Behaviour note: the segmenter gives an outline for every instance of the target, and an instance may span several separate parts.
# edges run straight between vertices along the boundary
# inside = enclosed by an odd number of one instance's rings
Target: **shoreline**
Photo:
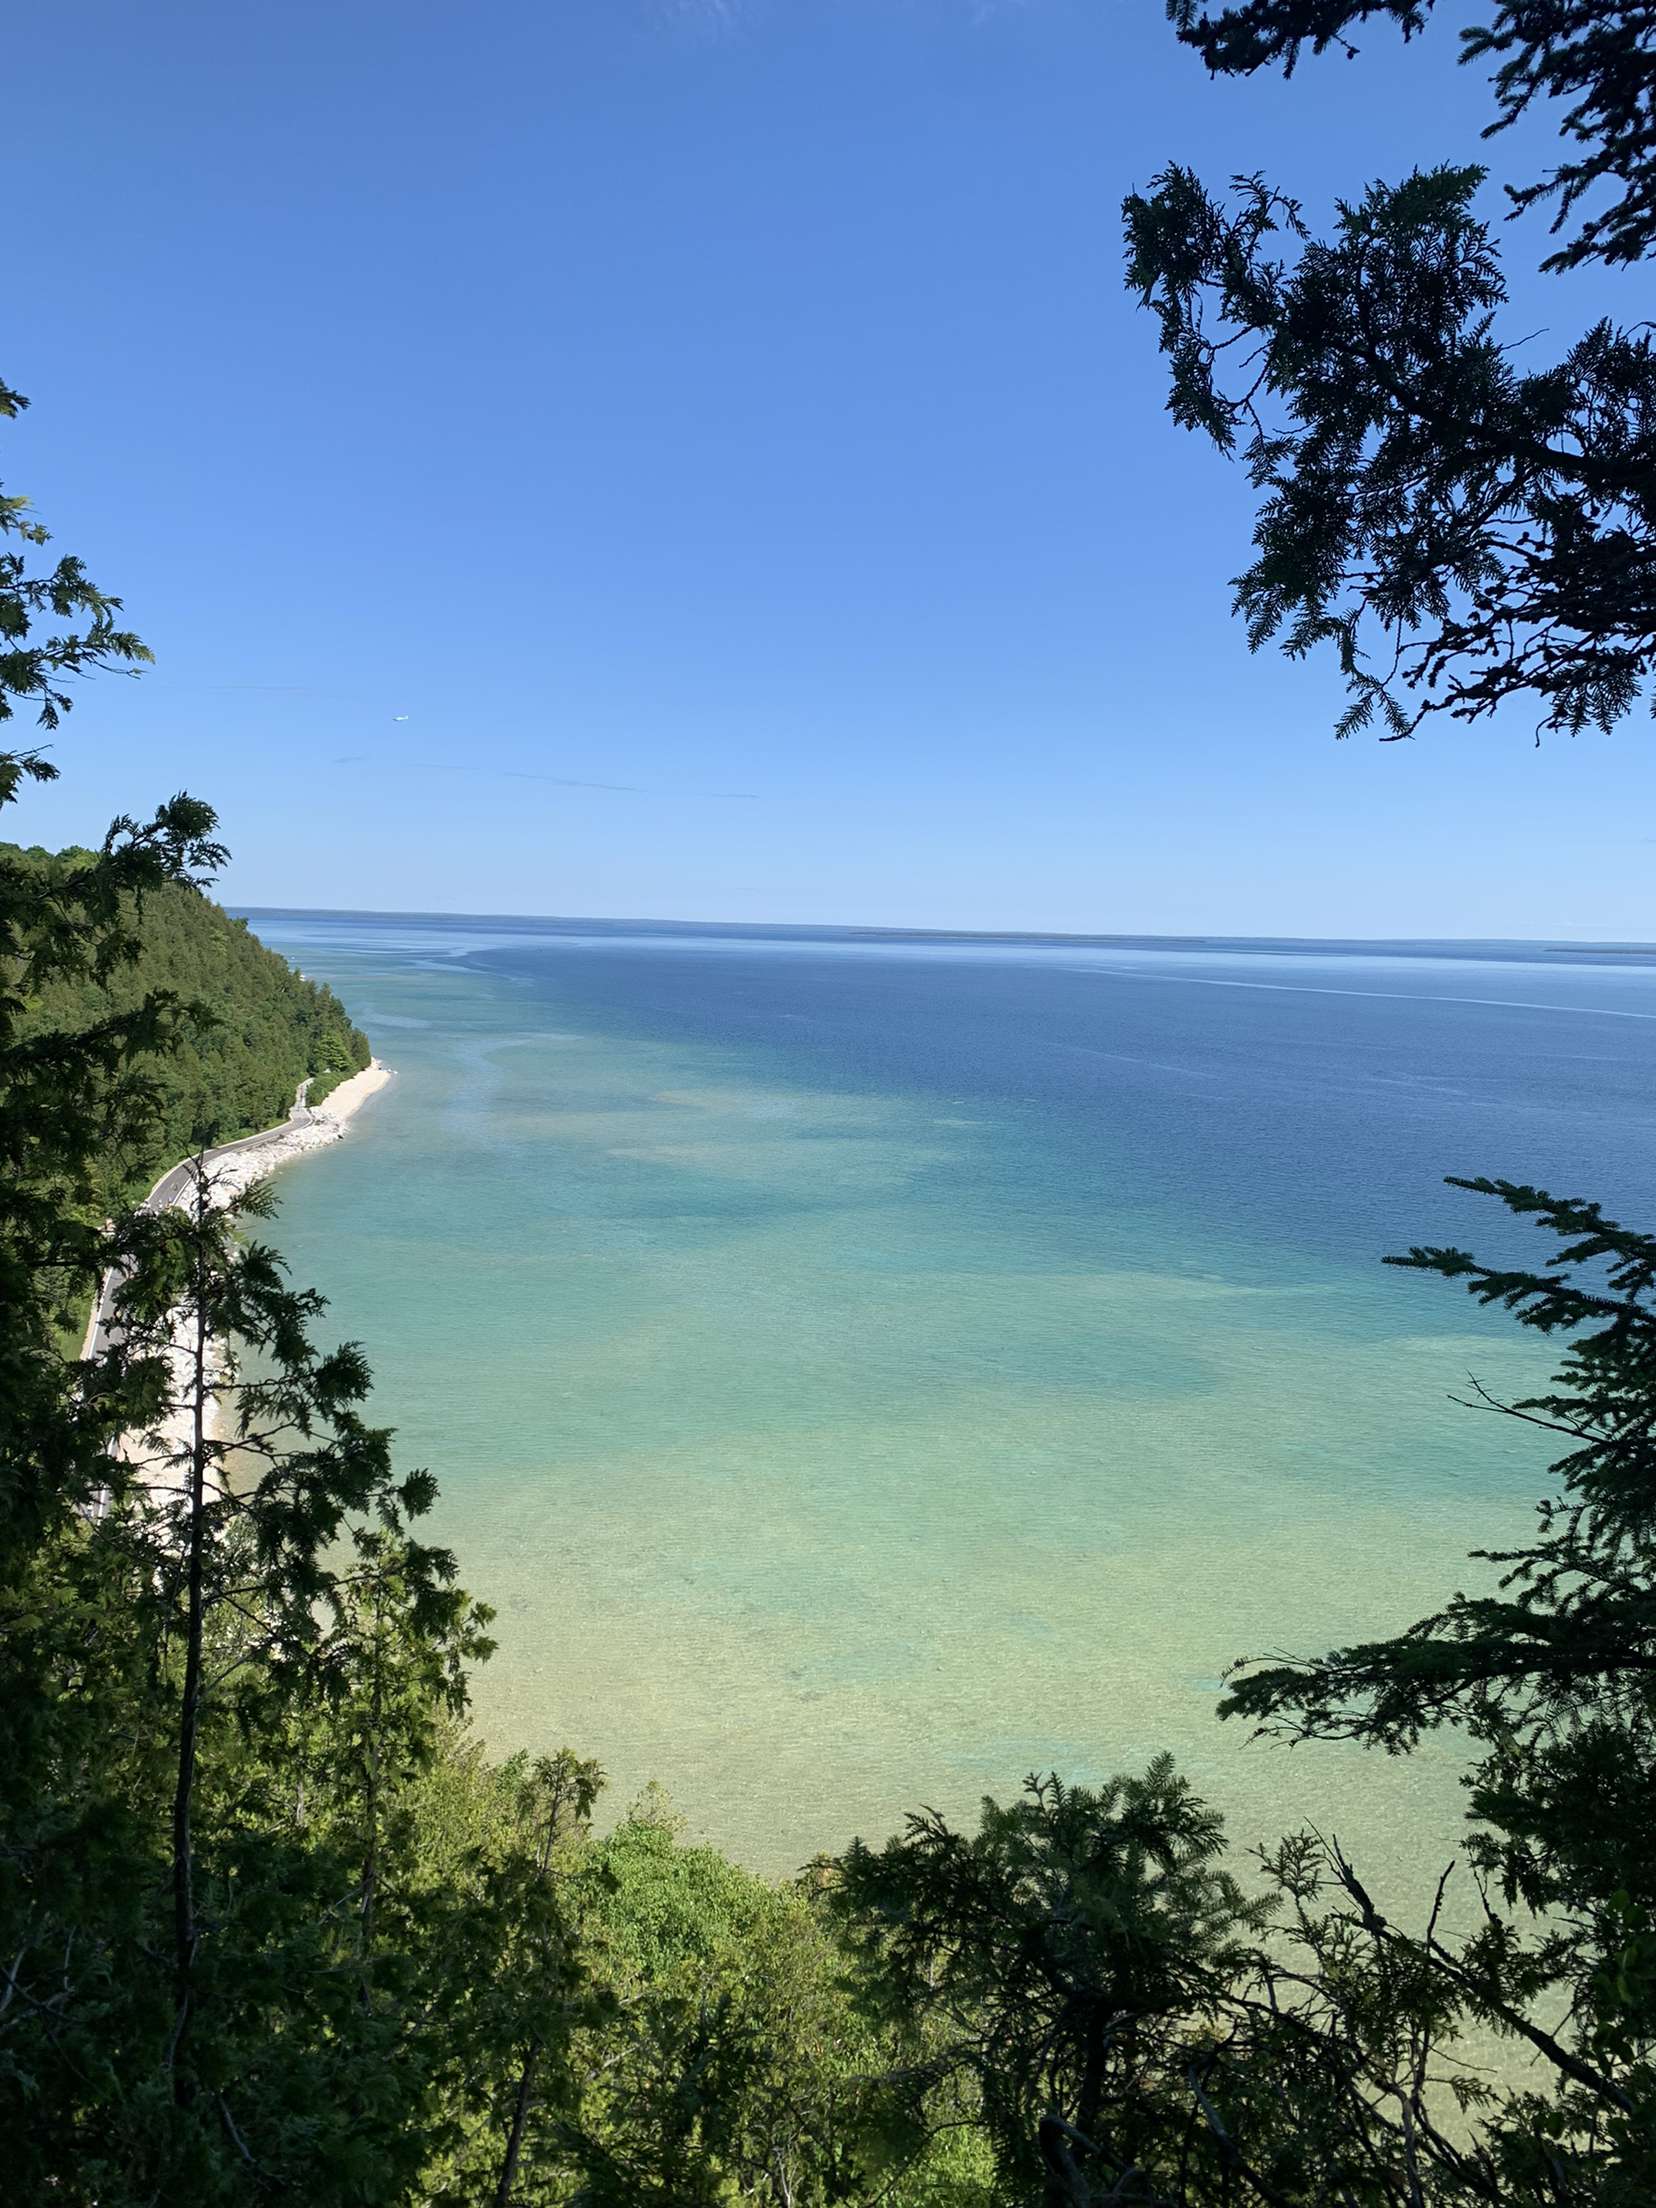
[[[394,1071],[376,1057],[364,1068],[346,1079],[315,1107],[306,1107],[306,1116],[251,1138],[217,1156],[209,1153],[213,1188],[231,1196],[267,1177],[292,1160],[343,1139],[351,1122],[364,1105],[393,1081]]]
[[[353,1116],[369,1098],[391,1082],[396,1072],[376,1056],[371,1056],[368,1066],[347,1077],[314,1109],[344,1119]]]
[[[360,1109],[394,1080],[394,1070],[374,1056],[367,1067],[350,1076],[318,1104],[280,1126],[208,1154],[209,1189],[214,1208],[221,1208],[238,1194],[302,1156],[343,1140]],[[193,1446],[194,1410],[187,1398],[191,1361],[187,1321],[180,1312],[168,1356],[176,1392],[165,1416],[149,1429],[125,1437],[119,1447],[153,1504],[164,1504],[175,1459]],[[212,1343],[212,1370],[203,1428],[209,1439],[219,1439],[222,1422],[219,1390],[229,1374],[224,1349]],[[179,1189],[164,1200],[168,1206],[181,1203],[194,1184],[187,1159],[160,1177],[145,1204],[152,1205],[175,1174],[182,1175]],[[105,1292],[101,1291],[88,1334],[96,1330]]]

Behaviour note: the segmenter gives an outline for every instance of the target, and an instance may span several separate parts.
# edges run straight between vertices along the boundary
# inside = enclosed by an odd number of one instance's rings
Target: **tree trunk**
[[[369,1733],[365,1769],[367,1800],[367,1822],[359,1915],[359,1959],[362,1972],[360,1998],[364,2006],[369,2003],[379,1858],[380,1759],[382,1712],[382,1671],[383,1655],[377,1619],[372,1659],[374,1665],[368,1726]]]
[[[494,2208],[508,2208],[515,2183],[527,2118],[532,2102],[533,2086],[544,2042],[538,2035],[530,2041],[526,2050],[516,2093],[513,2113],[494,2196]],[[548,1809],[537,1847],[536,1858],[537,1870],[543,1879],[548,1875],[557,1834],[559,1804],[556,1797]]]
[[[194,1319],[191,1366],[192,1416],[188,1495],[185,1662],[172,1819],[173,1955],[175,2017],[167,2055],[175,2104],[185,2106],[193,2098],[193,2084],[182,2061],[193,2019],[195,1965],[198,1934],[194,1897],[192,1813],[202,1692],[205,1586],[208,1369],[209,1351],[204,1253],[198,1239],[195,1270]],[[196,1209],[198,1230],[204,1225],[207,1190],[198,1164]]]
[[[494,2208],[508,2208],[515,2182],[523,2137],[532,2096],[534,2079],[543,2043],[538,2038],[531,2041],[525,2053],[516,2095],[512,2120],[507,2139],[501,2168],[494,2195]]]

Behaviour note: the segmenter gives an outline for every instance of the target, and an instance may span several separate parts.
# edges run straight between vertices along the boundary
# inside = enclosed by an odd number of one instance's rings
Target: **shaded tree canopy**
[[[1580,151],[1532,184],[1506,186],[1514,212],[1553,201],[1555,234],[1566,227],[1583,199],[1602,186],[1620,195],[1608,207],[1582,217],[1580,228],[1542,264],[1555,271],[1593,260],[1624,262],[1642,259],[1656,236],[1656,9],[1612,0],[1505,0],[1487,19],[1459,29],[1462,63],[1494,62],[1491,82],[1498,114],[1483,133],[1489,139],[1512,127],[1539,100],[1571,100],[1558,129]],[[1183,42],[1195,49],[1216,75],[1244,75],[1278,64],[1291,75],[1304,49],[1320,54],[1332,47],[1355,59],[1354,33],[1372,21],[1391,21],[1408,41],[1425,29],[1436,0],[1251,0],[1211,15],[1191,0],[1169,0],[1168,13]]]
[[[1158,318],[1174,419],[1242,459],[1259,493],[1253,561],[1234,581],[1252,649],[1275,640],[1291,658],[1332,647],[1350,693],[1336,732],[1408,737],[1435,714],[1473,722],[1508,704],[1533,711],[1538,732],[1611,728],[1645,696],[1656,659],[1656,365],[1648,329],[1601,319],[1552,363],[1535,364],[1500,317],[1508,296],[1498,245],[1477,204],[1485,169],[1453,162],[1342,199],[1330,235],[1314,237],[1300,202],[1260,174],[1237,177],[1218,195],[1177,163],[1124,201],[1128,285]],[[1638,260],[1656,237],[1651,114],[1654,15],[1642,6],[1597,8],[1510,4],[1464,38],[1467,58],[1495,57],[1499,131],[1546,95],[1579,94],[1561,125],[1583,157],[1509,193],[1516,210],[1550,198],[1562,224],[1607,180],[1625,187],[1614,207],[1591,214],[1547,265]],[[1170,0],[1178,32],[1220,74],[1239,74],[1327,47],[1376,14],[1417,33],[1430,9],[1396,0],[1358,7],[1264,0],[1211,16]]]
[[[78,557],[63,554],[48,567],[36,565],[34,557],[52,540],[23,495],[0,493],[0,537],[14,540],[0,549],[0,723],[12,719],[19,708],[33,711],[39,727],[55,731],[73,703],[65,682],[92,672],[150,661],[152,654],[135,634],[116,625],[123,601],[96,588]],[[0,798],[9,798],[24,775],[41,780],[54,778],[57,770],[36,753],[0,753]],[[0,421],[16,420],[30,402],[20,393],[0,381]],[[40,634],[37,625],[44,620],[85,624]]]

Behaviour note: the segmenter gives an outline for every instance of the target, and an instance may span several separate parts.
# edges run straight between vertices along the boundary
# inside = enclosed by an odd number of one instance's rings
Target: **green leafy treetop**
[[[1260,496],[1252,562],[1235,581],[1235,601],[1253,649],[1275,639],[1291,658],[1330,646],[1350,691],[1340,736],[1377,724],[1387,740],[1409,736],[1435,714],[1472,722],[1508,705],[1530,709],[1540,730],[1610,729],[1644,696],[1656,657],[1656,359],[1647,328],[1600,321],[1552,364],[1523,365],[1499,316],[1507,295],[1496,243],[1474,208],[1484,169],[1453,163],[1342,200],[1332,236],[1313,238],[1298,201],[1255,174],[1218,196],[1176,163],[1124,202],[1128,285],[1157,316],[1175,420],[1241,457]],[[1619,178],[1625,194],[1554,259],[1640,259],[1656,235],[1656,164],[1651,161],[1656,52],[1646,6],[1515,0],[1467,38],[1467,57],[1506,55],[1495,82],[1505,127],[1541,92],[1579,94],[1563,126],[1587,153],[1515,199],[1558,196],[1561,221],[1597,182]],[[1343,40],[1347,27],[1379,13],[1417,31],[1429,8],[1399,0],[1350,7],[1319,0],[1258,0],[1212,17],[1172,0],[1174,22],[1217,72],[1240,73]]]

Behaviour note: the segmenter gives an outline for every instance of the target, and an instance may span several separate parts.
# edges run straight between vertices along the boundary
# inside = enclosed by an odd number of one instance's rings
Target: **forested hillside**
[[[369,1060],[369,1044],[332,991],[303,977],[234,917],[192,885],[170,881],[125,904],[137,954],[100,977],[92,971],[41,979],[28,993],[22,1033],[81,1032],[136,1010],[155,994],[169,995],[193,1010],[166,1046],[139,1059],[159,1093],[141,1146],[107,1159],[111,1195],[147,1185],[163,1167],[205,1139],[224,1140],[277,1123],[288,1114],[298,1083],[309,1076],[313,1103]],[[94,853],[73,849],[56,854],[10,846],[0,857],[58,883],[95,863]]]

